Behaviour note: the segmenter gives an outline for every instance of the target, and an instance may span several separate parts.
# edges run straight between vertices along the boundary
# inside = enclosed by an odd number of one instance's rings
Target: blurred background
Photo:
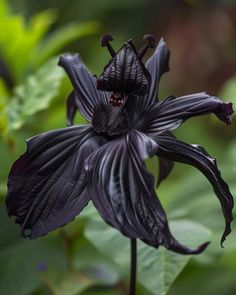
[[[65,126],[65,102],[71,86],[63,71],[57,65],[58,56],[64,52],[79,52],[92,73],[99,75],[109,58],[108,52],[99,45],[100,35],[108,33],[114,36],[113,47],[118,50],[126,40],[132,38],[137,48],[143,45],[142,36],[146,33],[152,33],[159,38],[163,36],[171,51],[170,72],[162,78],[160,93],[160,99],[172,94],[181,95],[204,91],[236,103],[236,2],[228,0],[169,0],[165,1],[149,0],[101,0],[97,1],[87,0],[0,0],[0,146],[0,295],[118,295],[128,294],[129,270],[129,242],[114,230],[108,227],[100,218],[92,206],[88,206],[81,216],[66,226],[34,241],[23,240],[18,236],[19,227],[7,216],[4,201],[5,197],[7,176],[12,163],[26,148],[25,139],[36,134]],[[177,295],[194,294],[209,295],[236,295],[236,228],[227,239],[224,250],[220,246],[220,238],[225,224],[219,203],[210,185],[204,177],[192,168],[177,163],[171,177],[156,190],[170,219],[172,229],[177,238],[190,246],[195,246],[204,241],[211,240],[211,244],[204,254],[197,257],[186,257],[174,254],[163,249],[155,250],[139,242],[138,295]],[[222,176],[230,185],[232,193],[236,196],[236,123],[226,127],[213,116],[207,116],[190,120],[175,132],[176,137],[189,143],[200,144],[213,156],[217,157]],[[156,177],[158,171],[158,160],[152,158],[147,164]],[[77,123],[86,122],[79,114],[76,119]]]

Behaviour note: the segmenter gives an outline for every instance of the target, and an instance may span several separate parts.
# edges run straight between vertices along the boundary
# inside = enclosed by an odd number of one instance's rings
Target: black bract
[[[233,112],[232,105],[205,93],[199,93],[178,97],[171,96],[160,102],[156,100],[160,77],[168,70],[169,50],[162,38],[157,46],[154,53],[144,66],[142,58],[147,49],[154,46],[155,40],[152,35],[146,35],[147,45],[138,53],[130,40],[116,54],[109,42],[112,36],[104,36],[101,41],[102,46],[107,46],[112,58],[100,77],[96,78],[89,73],[78,54],[61,56],[59,63],[66,71],[74,87],[67,101],[68,118],[68,128],[51,131],[36,136],[27,140],[27,151],[14,164],[9,174],[8,191],[6,202],[9,215],[16,216],[15,221],[21,225],[21,235],[33,239],[46,234],[50,231],[62,226],[75,218],[87,204],[91,200],[104,220],[127,237],[134,239],[138,238],[154,247],[163,246],[170,250],[183,254],[196,254],[201,252],[207,247],[208,242],[195,249],[190,249],[180,244],[171,234],[164,209],[156,195],[153,176],[147,171],[144,160],[149,157],[157,155],[160,159],[160,171],[158,184],[167,177],[173,167],[173,160],[195,166],[205,175],[211,184],[220,202],[225,220],[225,228],[221,242],[222,243],[231,230],[230,226],[232,219],[233,198],[226,183],[221,177],[215,161],[201,146],[191,145],[177,140],[170,132],[178,127],[190,117],[213,113],[223,122],[230,124],[230,117]],[[86,126],[71,126],[77,109],[90,123]]]

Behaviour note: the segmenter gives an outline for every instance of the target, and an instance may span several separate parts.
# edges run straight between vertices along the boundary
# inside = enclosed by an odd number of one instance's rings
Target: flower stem
[[[136,239],[131,239],[131,261],[130,278],[130,291],[129,295],[135,295],[136,293],[136,281],[137,263],[137,243]]]

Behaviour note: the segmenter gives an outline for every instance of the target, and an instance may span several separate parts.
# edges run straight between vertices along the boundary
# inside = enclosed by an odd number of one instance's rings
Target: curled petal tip
[[[157,41],[155,36],[151,34],[145,34],[143,38],[145,40],[148,42],[150,48],[152,48],[156,47],[156,45]]]
[[[207,242],[202,244],[196,248],[189,248],[182,245],[178,243],[173,244],[169,247],[166,247],[169,249],[177,253],[185,255],[194,255],[202,253],[208,246],[210,243],[211,242]]]
[[[80,59],[80,55],[78,54],[72,54],[66,53],[68,54],[61,55],[59,56],[58,65],[62,67],[64,67],[66,65],[74,63],[74,62],[79,60]]]
[[[203,252],[209,245],[211,242],[210,243],[209,241],[201,245],[197,248],[194,250],[193,250],[192,254],[199,254]]]
[[[102,47],[108,46],[106,45],[111,41],[113,41],[113,37],[109,34],[105,35],[103,35],[100,40],[100,43]]]
[[[182,253],[185,254],[190,254],[190,255],[192,254],[197,255],[195,254],[200,254],[209,246],[210,242],[209,241],[207,242],[202,244],[196,248],[194,249],[189,248],[186,252],[187,253]]]
[[[227,102],[225,103],[221,103],[217,112],[216,113],[217,117],[228,125],[230,125],[232,123],[232,119],[231,116],[234,112],[233,108],[233,104],[231,102]]]
[[[224,248],[224,245],[223,245],[225,241],[227,236],[231,233],[231,229],[230,225],[227,225],[225,230],[222,236],[220,243],[221,247]],[[231,218],[231,220],[230,223],[232,220]]]

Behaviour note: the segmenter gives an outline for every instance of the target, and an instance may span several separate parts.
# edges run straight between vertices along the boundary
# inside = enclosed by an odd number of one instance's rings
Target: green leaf
[[[65,256],[63,253],[63,249],[59,239],[54,236],[53,239],[43,238],[33,241],[20,239],[18,234],[19,228],[7,215],[5,206],[5,202],[1,201],[0,204],[0,225],[1,223],[0,232],[1,239],[0,242],[0,294],[15,295],[29,295],[42,284],[40,276],[40,271],[38,267],[38,263],[45,263],[46,267],[51,269],[64,270],[66,269],[66,263]]]
[[[156,295],[163,295],[167,293],[171,285],[187,263],[191,257],[176,254],[161,247],[161,248],[157,250],[139,241],[138,246],[138,281],[149,291]],[[105,224],[101,219],[97,217],[95,212],[90,208],[87,213],[92,219],[86,228],[85,235],[90,242],[103,253],[107,255],[124,270],[127,276],[129,269],[129,255],[130,249],[129,240],[123,236],[117,231]],[[183,243],[192,247],[209,240],[210,232],[208,229],[196,223],[186,220],[180,220],[169,223],[174,236]]]
[[[58,53],[68,44],[81,38],[88,35],[97,33],[100,29],[100,25],[94,21],[89,21],[91,22],[75,23],[68,24],[68,25],[58,29],[53,33],[49,35],[47,39],[38,47],[33,56],[32,61],[37,66],[49,58]]]
[[[25,123],[28,118],[37,112],[47,108],[54,97],[58,94],[62,79],[64,75],[62,69],[57,66],[57,59],[53,59],[48,62],[38,70],[35,74],[29,75],[24,84],[21,85],[15,88],[14,96],[10,101],[8,105],[7,109],[9,120],[9,129],[14,130],[19,128]]]
[[[50,26],[55,20],[55,10],[47,10],[35,15],[27,24],[24,18],[20,15],[7,15],[4,17],[0,18],[0,26],[4,28],[7,32],[7,34],[1,34],[0,39],[1,53],[7,64],[10,68],[11,73],[18,82],[22,80],[23,76],[28,69],[30,56],[32,55],[33,51],[38,45],[48,31]]]
[[[0,3],[0,16],[1,18],[4,17],[9,14],[9,8],[6,0],[1,0]]]
[[[82,293],[88,288],[94,285],[94,281],[89,279],[81,274],[77,273],[61,272],[55,271],[47,272],[43,274],[42,278],[45,284],[51,292],[52,294],[59,295],[78,295]]]
[[[165,295],[177,277],[189,261],[192,256],[182,256],[162,248],[158,250],[149,247],[142,243],[139,249],[139,261],[138,259],[139,267],[139,281],[151,292],[156,295]],[[197,223],[187,220],[179,220],[170,222],[170,227],[175,237],[183,243],[187,245],[193,246],[197,246],[201,243],[209,240],[211,233],[207,228]]]

